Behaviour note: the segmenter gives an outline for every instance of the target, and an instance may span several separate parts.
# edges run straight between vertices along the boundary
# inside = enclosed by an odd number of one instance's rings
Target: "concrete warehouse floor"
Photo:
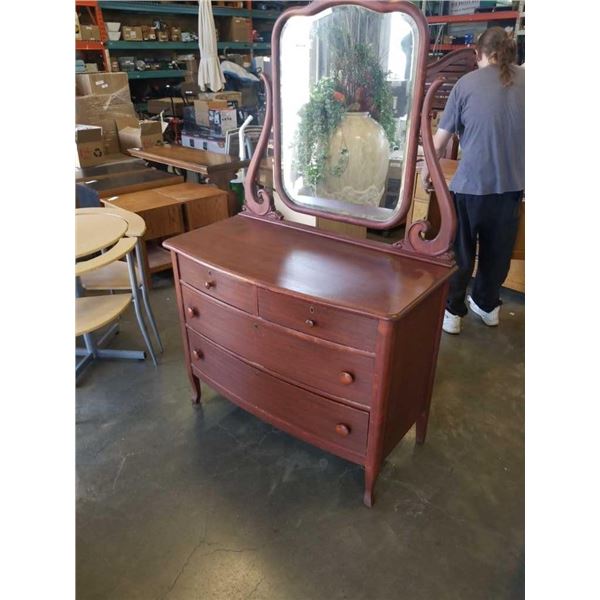
[[[417,448],[413,429],[387,459],[376,486],[376,505],[370,510],[362,505],[363,469],[296,440],[249,415],[203,386],[203,409],[191,406],[172,282],[164,276],[150,295],[166,349],[156,370],[150,362],[95,362],[83,375],[77,391],[77,599],[260,600],[514,599],[524,597],[524,297],[506,290],[499,328],[489,329],[470,313],[459,337],[443,334],[427,442]],[[143,348],[143,343],[131,311],[127,312],[113,347]]]

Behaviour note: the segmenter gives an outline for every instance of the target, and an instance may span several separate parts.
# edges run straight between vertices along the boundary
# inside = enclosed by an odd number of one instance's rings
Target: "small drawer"
[[[371,398],[374,357],[365,353],[302,334],[234,309],[182,284],[181,288],[186,322],[192,329],[237,355],[270,371],[323,393],[350,400],[367,407],[371,405]]]
[[[374,352],[377,334],[377,320],[320,304],[263,289],[258,289],[258,310],[261,317],[267,320],[308,334],[344,345],[368,351]]]
[[[185,282],[206,294],[249,313],[256,314],[257,310],[257,304],[256,287],[249,283],[231,275],[178,255],[178,262],[181,281]]]
[[[326,449],[337,446],[362,456],[366,453],[369,416],[367,412],[349,407],[317,395],[280,380],[248,364],[211,343],[207,339],[188,329],[188,339],[193,370],[200,378],[204,376],[222,388],[233,401],[289,433]]]

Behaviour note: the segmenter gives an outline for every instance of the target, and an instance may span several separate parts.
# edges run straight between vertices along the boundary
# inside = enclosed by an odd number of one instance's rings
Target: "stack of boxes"
[[[231,17],[231,18],[223,20],[218,32],[219,38],[224,41],[237,42],[252,42],[252,22],[250,18],[238,17]]]
[[[120,27],[123,41],[156,41],[165,42],[169,41],[178,42],[182,41],[182,32],[180,27],[174,26],[169,27],[165,26],[157,27],[148,25],[140,26],[124,26]],[[189,33],[185,41],[191,41],[188,37]]]
[[[238,110],[242,105],[242,93],[235,91],[225,91],[213,93],[203,93],[193,102],[193,106],[186,106],[183,110],[183,118],[184,122],[182,134],[182,145],[220,153],[225,153],[225,137],[227,132],[238,127],[241,119],[238,114]]]
[[[101,128],[103,155],[99,156],[96,148],[92,149],[93,158],[106,160],[107,156],[118,154],[121,151],[117,121],[125,119],[130,123],[133,118],[137,124],[137,114],[131,101],[127,74],[119,72],[113,73],[100,73],[80,74],[76,75],[76,123],[80,126],[87,126],[87,128],[81,127],[76,134],[78,143],[91,142],[98,144],[98,132],[97,128]],[[90,131],[90,126],[96,126],[96,131]]]

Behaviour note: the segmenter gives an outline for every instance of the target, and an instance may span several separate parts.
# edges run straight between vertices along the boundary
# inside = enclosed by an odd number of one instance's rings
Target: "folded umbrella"
[[[225,80],[221,68],[218,57],[216,33],[213,14],[210,0],[199,0],[198,22],[200,61],[198,75],[198,83],[202,91],[206,91],[208,87],[213,93],[224,88]]]

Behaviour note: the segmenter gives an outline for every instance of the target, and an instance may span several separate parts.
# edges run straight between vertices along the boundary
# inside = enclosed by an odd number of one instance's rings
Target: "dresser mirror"
[[[414,99],[420,37],[415,18],[404,12],[379,12],[360,5],[342,4],[325,8],[315,14],[291,16],[283,25],[279,41],[278,79],[274,92],[279,110],[279,130],[276,134],[280,152],[281,189],[296,211],[319,213],[330,218],[340,216],[375,224],[390,223],[400,209],[403,190],[413,184],[407,180],[407,164],[414,163],[415,147],[409,148],[408,142],[418,122]],[[402,180],[392,182],[398,191],[391,200],[386,191],[391,161]]]

